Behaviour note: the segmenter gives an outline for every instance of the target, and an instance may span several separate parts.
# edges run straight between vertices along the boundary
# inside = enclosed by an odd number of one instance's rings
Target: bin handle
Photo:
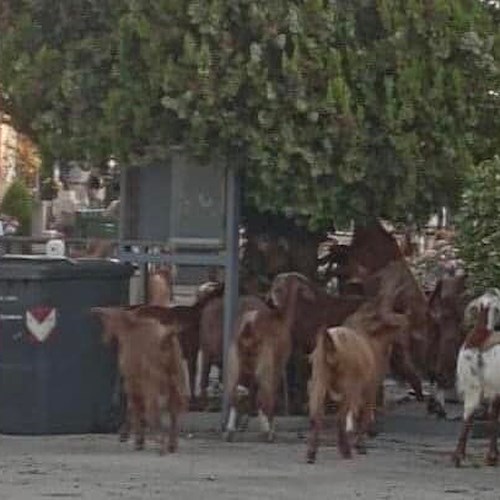
[[[44,254],[37,255],[15,254],[5,254],[1,256],[1,259],[8,260],[20,260],[31,261],[35,260],[58,261],[65,261],[71,264],[75,264],[79,263],[74,258],[66,257],[68,256],[54,257],[48,256]]]

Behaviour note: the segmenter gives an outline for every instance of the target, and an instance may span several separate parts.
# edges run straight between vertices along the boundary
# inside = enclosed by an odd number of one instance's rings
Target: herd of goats
[[[343,285],[337,295],[330,294],[301,274],[292,272],[276,275],[265,297],[241,296],[227,361],[227,388],[229,396],[229,413],[225,426],[225,439],[233,440],[245,401],[257,412],[266,440],[274,440],[274,421],[281,389],[294,403],[309,408],[310,431],[307,446],[307,462],[315,462],[327,401],[335,405],[338,450],[344,458],[352,457],[352,447],[360,453],[366,452],[365,437],[371,435],[378,411],[383,406],[383,380],[390,373],[410,384],[418,400],[423,401],[422,379],[430,380],[433,390],[428,399],[428,410],[445,417],[444,391],[456,386],[464,401],[464,423],[453,458],[457,467],[464,458],[467,438],[475,411],[485,402],[489,402],[489,418],[494,422],[486,462],[493,466],[498,460],[496,425],[500,410],[500,335],[493,330],[500,317],[500,291],[491,290],[468,303],[465,291],[465,276],[461,274],[442,276],[431,293],[424,293],[411,272],[395,238],[379,224],[356,230],[342,266]],[[150,277],[148,303],[139,305],[92,308],[102,322],[104,341],[116,343],[119,369],[127,402],[125,419],[119,437],[126,441],[133,432],[136,450],[144,447],[146,430],[159,435],[160,453],[177,450],[179,416],[189,405],[206,405],[210,366],[223,367],[223,283],[211,282],[200,286],[194,305],[170,305],[168,271],[159,270]],[[293,371],[296,382],[292,391],[288,376]]]

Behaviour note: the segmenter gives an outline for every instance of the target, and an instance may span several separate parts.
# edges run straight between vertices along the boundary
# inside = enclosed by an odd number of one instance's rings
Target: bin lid
[[[93,278],[129,278],[133,273],[134,269],[132,265],[122,263],[116,260],[87,258],[73,259],[62,257],[54,257],[42,255],[11,255],[7,254],[0,257],[0,280],[29,280],[62,279],[73,280]]]

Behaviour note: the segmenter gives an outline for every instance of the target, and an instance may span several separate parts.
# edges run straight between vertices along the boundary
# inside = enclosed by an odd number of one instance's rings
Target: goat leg
[[[267,442],[274,442],[275,435],[274,430],[274,390],[277,384],[266,383],[263,387],[260,387],[257,397],[257,404],[259,409],[258,414],[261,426],[261,429]]]
[[[413,390],[415,395],[416,400],[419,402],[423,402],[424,398],[422,384],[420,377],[414,369],[413,367],[406,373],[405,377],[408,382]]]
[[[341,410],[337,417],[337,445],[340,453],[343,458],[348,459],[352,458],[352,453],[348,434],[346,428],[346,412]]]
[[[289,390],[287,373],[286,368],[283,370],[282,377],[282,386],[284,409],[284,413],[287,417],[288,416],[290,415],[289,394]]]
[[[123,420],[120,425],[118,430],[119,440],[121,442],[125,442],[129,440],[130,434],[130,414],[128,400],[127,396],[125,392],[124,385],[122,378],[119,374],[116,379],[114,392],[113,395],[113,400],[117,401],[117,406],[119,409],[119,413],[123,416]]]
[[[122,444],[128,441],[130,437],[131,425],[131,421],[133,417],[133,413],[132,404],[129,398],[125,392],[123,394],[123,399],[125,403],[125,409],[124,413],[123,420],[118,431],[118,438]]]
[[[197,385],[196,379],[197,375],[197,357],[193,355],[187,361],[188,370],[189,376],[189,382],[191,395],[190,396],[190,403],[189,405],[191,410],[196,411],[199,409],[199,398],[197,393],[197,389],[196,385]]]
[[[169,432],[168,453],[172,453],[176,451],[178,447],[178,414],[173,408],[170,412],[170,425]]]
[[[132,427],[133,425],[135,436],[135,449],[139,451],[144,449],[145,443],[145,433],[146,421],[144,413],[144,405],[142,401],[139,401],[140,398],[134,397],[134,408],[132,412],[133,416],[132,418],[133,422]]]
[[[233,402],[230,407],[228,421],[226,427],[224,438],[227,442],[232,442],[234,439],[234,435],[236,430],[237,412],[236,407]]]
[[[490,439],[489,450],[486,456],[485,461],[487,465],[492,466],[496,466],[498,462],[498,447],[497,443],[498,429],[498,419],[500,411],[500,397],[496,396],[493,401],[491,405],[490,426]]]
[[[201,357],[200,368],[200,393],[199,397],[201,409],[206,409],[208,405],[208,398],[207,393],[209,384],[210,368],[211,368],[210,361],[207,354],[203,350],[199,350],[199,356]]]
[[[159,423],[160,443],[160,447],[159,451],[160,455],[164,455],[167,449],[166,440],[168,423],[167,425],[167,399],[163,394],[159,398]]]
[[[133,432],[134,436],[134,446],[136,450],[144,449],[144,435],[141,436],[141,417],[143,420],[143,410],[140,398],[137,394],[133,394],[133,392],[127,388],[126,392],[127,394],[127,407],[126,418],[128,419],[131,432]]]
[[[311,464],[315,463],[316,459],[317,452],[319,445],[319,437],[322,424],[322,419],[320,416],[316,416],[310,419],[310,429],[307,448],[307,463]]]
[[[286,368],[287,376],[288,405],[290,414],[303,414],[306,405],[307,397],[307,380],[309,380],[310,375],[308,372],[309,368],[307,359],[305,360],[301,352],[292,352]]]
[[[367,418],[365,431],[368,436],[373,438],[378,435],[379,431],[377,424],[379,420],[379,416],[382,412],[384,406],[385,396],[385,392],[383,383],[380,383],[375,390],[375,403],[371,405],[371,408],[369,414],[369,421]]]
[[[355,447],[359,454],[366,454],[367,452],[365,440],[365,436],[368,430],[372,424],[373,420],[374,405],[369,404],[362,407],[359,413],[358,418],[356,434]]]
[[[457,446],[452,456],[453,463],[456,467],[460,466],[463,459],[465,460],[466,446],[468,435],[472,427],[473,419],[473,412],[464,419]]]
[[[391,358],[391,367],[394,373],[399,377],[408,382],[414,391],[417,401],[423,401],[424,399],[421,380],[413,363],[409,354],[405,348],[397,342],[393,346],[393,350]]]
[[[434,386],[433,390],[433,394],[429,396],[427,404],[427,414],[435,414],[438,419],[446,419],[447,415],[445,408],[444,401],[445,403],[444,389],[438,387],[437,390]]]
[[[260,423],[261,430],[265,438],[269,443],[274,442],[275,435],[274,434],[274,421],[273,416],[260,409],[258,412],[258,416]]]
[[[122,442],[126,442],[129,440],[130,436],[131,426],[130,417],[128,409],[127,409],[124,416],[124,420],[120,426],[119,431],[119,441]]]

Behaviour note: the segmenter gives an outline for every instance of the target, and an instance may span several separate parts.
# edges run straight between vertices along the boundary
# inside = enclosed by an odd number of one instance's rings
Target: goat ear
[[[327,352],[332,353],[336,351],[337,350],[333,339],[330,330],[331,329],[325,328],[323,333],[325,341],[324,345]]]
[[[324,358],[327,365],[334,366],[336,359],[336,353],[337,349],[335,343],[329,330],[327,328],[324,333]]]

